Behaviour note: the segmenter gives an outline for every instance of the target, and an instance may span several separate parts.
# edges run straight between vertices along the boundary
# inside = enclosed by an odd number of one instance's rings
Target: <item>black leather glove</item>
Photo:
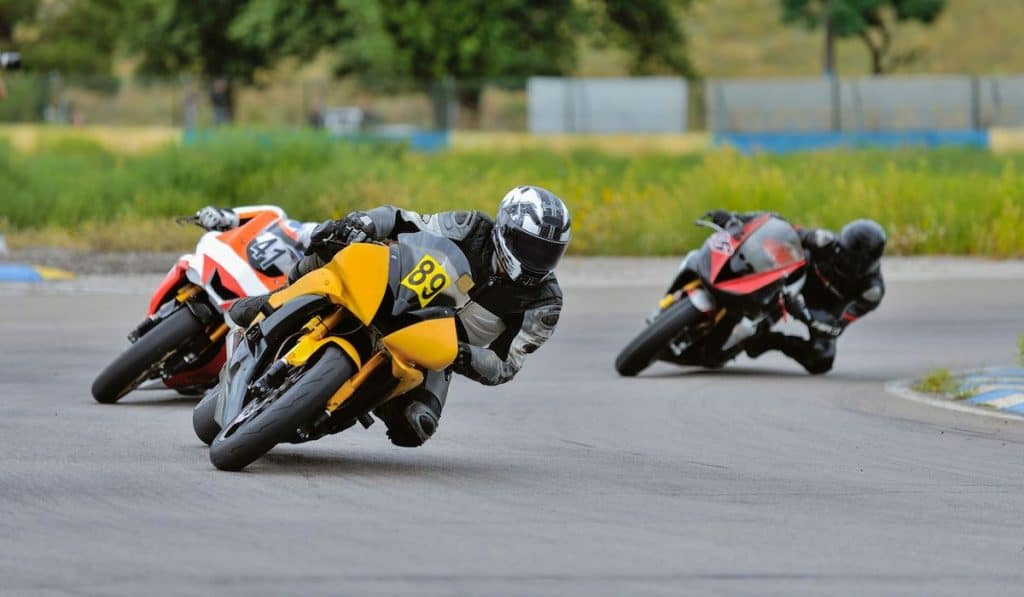
[[[310,245],[306,252],[308,254],[316,254],[328,261],[338,250],[350,244],[370,240],[376,238],[376,229],[371,217],[363,212],[356,211],[351,213],[339,220],[329,220],[322,223],[315,228],[311,235]]]
[[[701,218],[708,220],[717,225],[724,228],[734,217],[732,212],[722,209],[718,209],[714,210],[711,210],[705,213]]]
[[[826,336],[836,338],[842,334],[844,327],[841,322],[826,312],[820,311],[814,311],[811,318],[807,323],[809,329],[812,336]]]
[[[455,373],[466,376],[472,373],[472,354],[471,345],[465,342],[459,342],[458,349],[458,353],[450,369]]]

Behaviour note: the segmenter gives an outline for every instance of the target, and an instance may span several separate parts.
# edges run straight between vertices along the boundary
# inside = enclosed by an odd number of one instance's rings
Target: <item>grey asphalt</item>
[[[742,358],[722,371],[703,372],[658,365],[638,379],[618,379],[611,366],[616,352],[639,328],[661,284],[625,289],[611,259],[597,277],[573,277],[558,333],[509,385],[489,389],[461,379],[454,387],[437,436],[420,450],[391,447],[380,424],[305,445],[280,447],[240,475],[214,470],[189,424],[193,402],[166,392],[135,393],[113,407],[93,403],[88,390],[94,375],[125,345],[124,334],[142,315],[151,278],[118,284],[116,279],[55,292],[55,286],[0,291],[0,595],[400,595],[967,594],[1019,594],[1024,575],[1024,424],[938,410],[885,394],[884,382],[942,366],[963,367],[1009,361],[1024,323],[1024,280],[893,280],[884,306],[842,336],[836,369],[827,376],[810,377],[782,357]]]

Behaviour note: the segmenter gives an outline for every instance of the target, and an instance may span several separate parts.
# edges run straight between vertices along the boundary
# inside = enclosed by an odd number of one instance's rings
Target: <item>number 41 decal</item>
[[[449,286],[451,280],[445,271],[437,261],[429,255],[425,255],[417,264],[415,268],[402,280],[401,284],[417,295],[422,308],[426,307],[436,296]]]

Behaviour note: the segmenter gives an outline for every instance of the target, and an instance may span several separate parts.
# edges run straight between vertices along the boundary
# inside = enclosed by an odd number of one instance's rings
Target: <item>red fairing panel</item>
[[[169,378],[164,381],[165,385],[171,388],[187,387],[206,384],[212,380],[216,380],[219,372],[226,360],[226,346],[222,343],[219,353],[201,368],[182,372]]]
[[[764,214],[744,225],[743,231],[739,238],[734,237],[726,232],[718,232],[709,239],[711,246],[711,282],[717,280],[719,273],[735,252],[738,247],[756,230],[772,217],[770,214]]]
[[[208,256],[204,254],[203,275],[203,280],[204,284],[209,284],[215,272],[219,275],[221,282],[226,288],[234,293],[239,297],[245,297],[247,294],[238,281],[227,272],[225,268],[218,267],[218,264]],[[235,301],[235,299],[231,299],[219,305],[223,309]]]
[[[746,276],[715,285],[716,289],[736,294],[750,294],[779,279],[787,276],[805,265],[806,261],[801,261],[783,268]]]
[[[160,306],[166,301],[169,295],[187,279],[185,273],[188,268],[188,263],[184,260],[179,260],[172,268],[158,286],[155,292],[152,296],[149,305],[147,315],[153,315]]]

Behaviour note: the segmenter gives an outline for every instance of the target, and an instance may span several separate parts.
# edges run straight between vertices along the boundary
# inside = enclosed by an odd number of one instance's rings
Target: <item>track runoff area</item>
[[[113,406],[98,405],[88,393],[96,372],[125,346],[124,333],[140,317],[157,277],[0,285],[0,396],[0,594],[409,594],[822,594],[1015,594],[1021,584],[1024,426],[1017,422],[943,410],[894,397],[883,390],[889,380],[914,377],[936,367],[969,368],[1008,362],[1024,320],[1020,305],[1024,280],[1019,264],[950,260],[889,260],[885,265],[889,291],[883,306],[843,335],[834,372],[813,378],[777,354],[739,360],[716,372],[657,365],[636,379],[618,378],[611,365],[615,354],[638,329],[675,268],[674,260],[572,259],[562,269],[567,304],[558,331],[511,384],[490,389],[459,379],[454,385],[437,435],[421,449],[391,447],[379,424],[303,445],[279,447],[239,475],[216,472],[190,427],[192,401],[167,392],[135,393]]]

